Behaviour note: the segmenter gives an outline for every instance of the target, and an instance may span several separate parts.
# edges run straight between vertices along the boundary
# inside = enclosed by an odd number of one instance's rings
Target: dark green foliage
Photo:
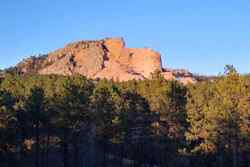
[[[74,76],[70,77],[53,75],[45,76],[33,75],[21,76],[7,73],[0,83],[0,166],[34,166],[38,167],[61,166],[68,167],[93,166],[168,166],[172,167],[195,166],[199,167],[212,166],[226,166],[243,167],[248,165],[250,161],[250,78],[246,76],[240,76],[232,66],[227,66],[224,74],[211,81],[198,82],[197,84],[185,86],[175,81],[167,81],[158,73],[154,73],[150,80],[117,83],[105,80],[93,81],[81,76]]]
[[[240,76],[232,66],[226,66],[225,71],[225,75],[212,82],[204,82],[190,87],[189,90],[188,103],[187,107],[188,121],[190,125],[189,129],[186,134],[187,140],[191,142],[191,152],[195,154],[202,154],[204,157],[213,155],[217,166],[234,166],[234,167],[245,164],[250,161],[249,160],[250,151],[249,153],[250,135],[249,130],[250,126],[249,122],[250,110],[250,79],[243,76]],[[230,160],[233,163],[227,164]]]

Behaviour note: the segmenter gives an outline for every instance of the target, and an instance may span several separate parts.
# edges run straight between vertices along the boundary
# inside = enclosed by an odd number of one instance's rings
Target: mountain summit
[[[94,79],[112,79],[116,81],[141,80],[151,77],[151,74],[156,71],[160,71],[167,80],[177,79],[184,83],[195,82],[191,74],[185,71],[177,72],[173,70],[167,70],[162,67],[161,57],[160,53],[148,48],[126,48],[123,38],[105,38],[107,39],[98,40],[80,41],[68,44],[63,48],[42,56],[35,57],[31,57],[22,61],[15,67],[18,72],[22,74],[31,74],[33,73],[45,75],[49,74],[68,75],[74,75],[79,74]]]

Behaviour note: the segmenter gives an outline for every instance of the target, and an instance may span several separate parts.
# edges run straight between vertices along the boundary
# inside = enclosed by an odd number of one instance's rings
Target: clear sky
[[[174,68],[186,68],[193,72],[204,74],[217,74],[223,70],[225,64],[232,64],[242,73],[250,72],[250,0],[2,0],[0,3],[0,68],[5,68],[15,64],[24,58],[34,54],[45,53],[61,47],[70,42],[83,39],[98,39],[106,37],[121,36],[125,39],[128,47],[149,47],[159,51],[162,55],[163,66]]]

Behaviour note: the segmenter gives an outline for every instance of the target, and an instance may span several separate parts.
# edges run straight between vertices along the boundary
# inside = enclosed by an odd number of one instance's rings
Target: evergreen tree
[[[32,127],[34,131],[35,139],[35,166],[38,167],[40,166],[40,131],[44,124],[45,118],[45,97],[43,89],[38,87],[35,87],[31,89],[31,93],[29,97],[27,99],[25,106],[26,111],[28,112],[29,116],[31,119]]]

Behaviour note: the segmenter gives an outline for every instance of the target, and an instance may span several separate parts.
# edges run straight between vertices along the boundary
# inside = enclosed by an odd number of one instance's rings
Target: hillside
[[[46,75],[50,74],[67,75],[73,75],[80,74],[92,79],[104,79],[102,78],[111,79],[116,81],[141,80],[152,77],[150,75],[156,71],[160,71],[166,80],[178,80],[184,84],[197,82],[191,73],[185,70],[177,70],[167,69],[162,67],[161,56],[158,52],[148,48],[127,48],[123,38],[108,38],[100,40],[88,40],[71,43],[62,48],[44,55],[28,58],[19,63],[13,68],[10,70],[14,70],[20,74],[39,74]]]

